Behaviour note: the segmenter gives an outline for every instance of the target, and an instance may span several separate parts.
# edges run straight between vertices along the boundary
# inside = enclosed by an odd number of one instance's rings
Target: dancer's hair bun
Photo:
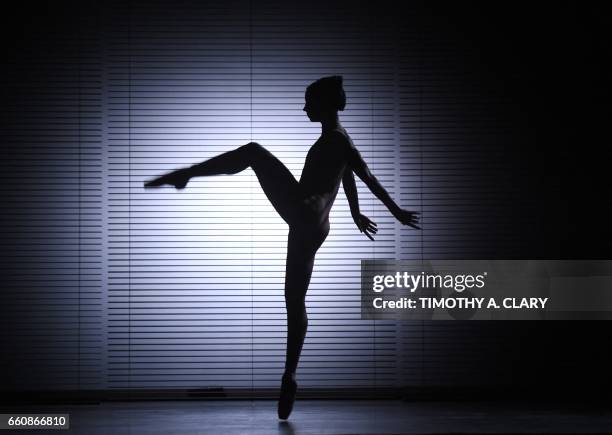
[[[346,105],[346,96],[343,87],[343,77],[340,75],[334,75],[321,78],[309,85],[307,90],[313,98],[317,99],[319,103],[334,110],[343,111]]]

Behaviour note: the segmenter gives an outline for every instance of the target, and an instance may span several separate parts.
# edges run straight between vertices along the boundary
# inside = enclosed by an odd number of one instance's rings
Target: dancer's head
[[[338,111],[344,110],[346,103],[346,98],[343,86],[343,80],[342,76],[329,76],[318,79],[307,87],[305,94],[305,105],[303,109],[307,114],[310,120],[314,122],[319,122],[325,119],[336,115]]]

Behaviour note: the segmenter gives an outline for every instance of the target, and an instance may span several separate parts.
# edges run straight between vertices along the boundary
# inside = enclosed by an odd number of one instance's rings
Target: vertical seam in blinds
[[[78,149],[77,170],[78,183],[77,214],[77,272],[78,292],[77,313],[78,311],[77,328],[77,389],[81,390],[81,299],[81,235],[81,199],[82,191],[81,168],[82,164],[81,159],[81,71],[80,73],[81,65],[78,60],[76,65],[77,73],[77,145]],[[80,58],[80,50],[81,32],[78,31],[79,41],[77,44],[77,58]]]
[[[132,186],[132,88],[132,0],[128,0],[128,99],[128,171],[127,175],[128,191],[128,262],[127,268],[128,270],[128,368],[127,372],[128,384],[128,389],[132,390],[132,361],[131,357],[132,351],[132,320],[131,316],[132,312],[132,308],[131,304],[132,300],[132,232],[131,228],[132,218],[132,197],[131,199]]]
[[[253,278],[253,240],[253,197],[254,175],[251,170],[249,183],[250,195],[250,269],[251,323],[251,389],[253,392],[255,379],[254,374],[255,367],[254,362],[254,301]],[[249,115],[249,134],[250,142],[253,142],[253,0],[249,0],[249,77],[250,81],[249,92],[249,102],[250,106]]]
[[[376,169],[375,154],[374,115],[375,112],[374,99],[373,61],[373,19],[374,11],[367,7],[366,7],[368,18],[368,62],[370,109],[370,143],[372,159],[372,167]],[[376,352],[376,320],[372,320],[373,334],[373,364],[374,386],[375,390],[377,387],[377,366],[376,361],[377,357]],[[372,200],[372,217],[375,221],[376,217],[374,203],[375,198],[373,195]],[[372,259],[376,258],[376,247],[375,243],[372,243]]]

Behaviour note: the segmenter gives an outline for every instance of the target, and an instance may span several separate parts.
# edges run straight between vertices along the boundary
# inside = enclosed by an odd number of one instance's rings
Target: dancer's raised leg
[[[288,223],[292,222],[296,216],[297,210],[296,203],[299,199],[299,184],[293,175],[283,163],[264,147],[254,142],[252,142],[216,156],[203,162],[171,172],[146,183],[144,187],[155,187],[165,184],[171,184],[178,188],[184,188],[189,179],[196,177],[238,173],[249,167],[253,169],[264,192],[281,217]]]

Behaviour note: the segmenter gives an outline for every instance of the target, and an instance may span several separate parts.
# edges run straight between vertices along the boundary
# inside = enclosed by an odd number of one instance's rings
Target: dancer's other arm
[[[354,145],[346,140],[344,146],[345,148],[347,161],[349,166],[368,187],[372,192],[387,208],[395,218],[403,224],[417,229],[421,229],[417,225],[420,212],[417,212],[400,208],[384,188],[375,176],[371,172],[369,168],[360,153]]]
[[[377,232],[377,225],[364,215],[360,213],[358,199],[357,189],[352,169],[347,166],[344,172],[343,181],[343,187],[349,203],[351,214],[359,230],[372,240],[375,239],[371,236]]]

